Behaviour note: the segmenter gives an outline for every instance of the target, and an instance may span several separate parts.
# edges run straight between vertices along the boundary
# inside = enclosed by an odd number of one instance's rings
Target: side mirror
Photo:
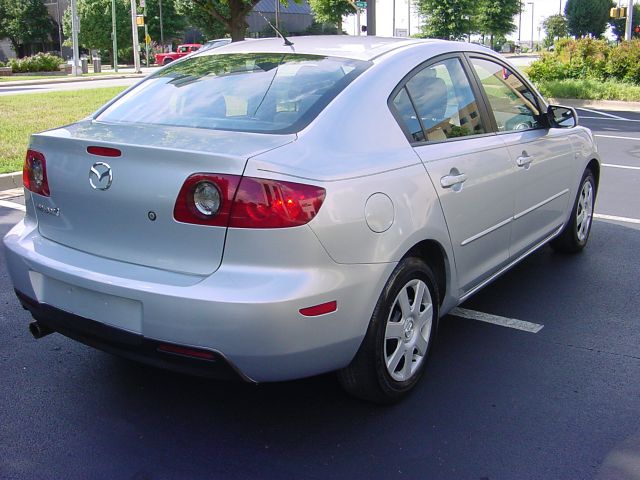
[[[578,125],[578,116],[574,108],[555,105],[549,105],[547,112],[551,128],[571,128]]]

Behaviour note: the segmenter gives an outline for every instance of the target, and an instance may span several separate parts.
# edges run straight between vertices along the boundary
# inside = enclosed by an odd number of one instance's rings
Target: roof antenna
[[[293,42],[290,41],[277,27],[272,24],[262,12],[258,11],[257,11],[264,19],[267,23],[277,34],[281,36],[284,41],[284,45],[287,46],[293,46]]]

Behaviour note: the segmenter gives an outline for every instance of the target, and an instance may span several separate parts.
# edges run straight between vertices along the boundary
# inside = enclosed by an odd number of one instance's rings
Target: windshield
[[[251,53],[197,56],[173,64],[157,73],[115,102],[96,117],[98,121],[125,123],[140,123],[268,133],[293,133],[302,129],[341,91],[355,78],[369,66],[369,62],[313,55]]]

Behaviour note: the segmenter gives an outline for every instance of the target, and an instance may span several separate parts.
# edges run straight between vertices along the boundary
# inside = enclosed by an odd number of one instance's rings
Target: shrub
[[[630,42],[623,42],[611,50],[606,67],[607,74],[611,77],[628,82],[640,84],[640,40],[635,39]]]
[[[6,66],[4,62],[0,61],[0,67],[5,67]]]
[[[59,65],[64,63],[63,59],[55,55],[47,53],[39,53],[30,57],[25,57],[21,59],[10,59],[7,65],[11,66],[14,73],[41,72],[59,71]]]
[[[539,60],[531,64],[528,71],[530,77],[535,81],[547,81],[567,79],[590,79],[600,81],[615,79],[633,83],[640,84],[640,39],[611,46],[606,41],[587,38],[577,40],[567,39],[558,40],[555,45],[554,52],[545,55]]]

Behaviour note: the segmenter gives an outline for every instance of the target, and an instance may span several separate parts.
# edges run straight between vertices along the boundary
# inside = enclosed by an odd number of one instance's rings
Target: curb
[[[22,180],[22,172],[18,171],[20,172],[16,172],[4,174],[0,174],[0,191],[12,189],[17,188],[22,188],[23,185]]]
[[[0,92],[4,86],[5,87],[27,86],[40,85],[65,83],[74,82],[82,82],[102,80],[109,80],[131,78],[144,78],[147,74],[143,73],[139,74],[130,73],[132,74],[119,74],[88,77],[72,77],[48,79],[31,80],[0,82]]]
[[[640,102],[634,101],[622,101],[600,100],[587,100],[560,98],[547,98],[548,102],[552,104],[557,104],[575,108],[589,108],[612,111],[617,111],[640,112]]]

